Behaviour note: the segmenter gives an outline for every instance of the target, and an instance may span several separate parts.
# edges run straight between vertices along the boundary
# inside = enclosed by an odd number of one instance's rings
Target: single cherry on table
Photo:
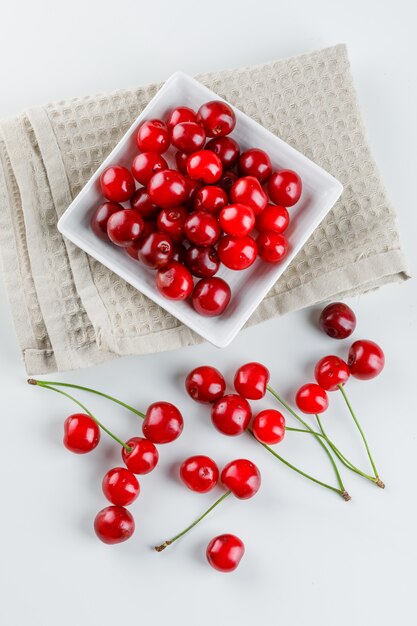
[[[100,441],[100,429],[98,425],[89,415],[82,413],[77,413],[69,416],[64,423],[64,433],[63,442],[65,447],[72,452],[78,454],[83,454],[88,453],[95,449]]]
[[[273,445],[281,442],[285,435],[285,419],[281,412],[274,409],[265,409],[257,414],[253,420],[252,429],[253,434],[257,440],[266,445]]]
[[[142,430],[145,437],[154,444],[164,444],[172,442],[181,435],[184,425],[184,421],[181,413],[176,406],[168,402],[162,401],[151,404],[147,409],[142,426]]]
[[[207,456],[203,455],[196,455],[186,459],[181,465],[180,470],[180,477],[183,483],[190,489],[199,493],[206,493],[212,490],[217,485],[219,478],[219,470],[217,465],[214,460]]]
[[[319,360],[315,367],[315,377],[318,384],[327,391],[333,391],[338,389],[339,385],[344,385],[350,377],[350,371],[347,363],[337,356],[329,355]]]
[[[121,467],[117,467],[109,470],[105,475],[102,482],[102,487],[104,495],[112,504],[120,506],[126,506],[131,504],[138,496],[140,492],[140,487],[139,482],[133,472],[128,469]]]
[[[252,415],[251,407],[248,401],[242,396],[235,394],[228,394],[216,401],[213,405],[211,412],[211,416],[212,422],[216,429],[228,436],[234,436],[242,434],[248,428]]]
[[[298,390],[296,396],[296,403],[298,408],[303,412],[309,414],[319,414],[325,411],[328,407],[328,399],[326,391],[320,385],[313,383],[307,383]]]
[[[220,371],[213,367],[209,366],[200,366],[191,371],[187,376],[185,382],[185,387],[187,392],[193,400],[203,403],[213,403],[220,399],[224,394],[226,387],[226,383],[224,378]]]
[[[268,383],[270,379],[270,372],[263,364],[256,362],[249,362],[239,367],[234,376],[234,386],[238,394],[239,394],[245,398],[253,400],[260,400],[265,396]]]
[[[206,556],[207,560],[212,567],[218,571],[227,573],[235,570],[238,566],[244,554],[245,550],[244,544],[241,539],[234,535],[229,533],[214,537],[209,543],[206,550]]]
[[[358,340],[353,343],[349,350],[348,363],[350,373],[355,377],[362,380],[369,380],[379,375],[383,369],[385,364],[385,358],[384,353],[380,346],[374,342],[369,340]]]
[[[340,302],[335,302],[326,306],[322,311],[320,315],[319,324],[320,328],[329,336],[335,339],[344,339],[350,336],[354,331],[356,327],[356,316],[352,309],[344,303]]]
[[[129,448],[129,450],[123,447],[122,450],[122,458],[127,467],[132,473],[141,475],[151,472],[157,465],[159,458],[159,454],[157,448],[149,439],[142,437],[132,437],[125,443]]]
[[[107,544],[115,544],[123,542],[127,540],[133,535],[135,528],[135,524],[133,516],[127,509],[122,506],[111,505],[101,510],[96,516],[94,523],[94,529],[97,536],[101,541]]]

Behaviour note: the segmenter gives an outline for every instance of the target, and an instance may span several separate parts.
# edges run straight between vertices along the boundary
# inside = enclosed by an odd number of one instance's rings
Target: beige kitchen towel
[[[93,365],[121,355],[162,351],[200,342],[199,337],[116,275],[63,238],[56,228],[57,220],[161,85],[150,85],[130,90],[75,99],[28,110],[18,117],[0,122],[0,248],[6,284],[18,338],[28,374],[38,374]],[[248,324],[253,324],[309,305],[374,289],[386,283],[408,278],[407,262],[401,247],[395,214],[370,151],[352,80],[345,46],[338,45],[321,51],[253,67],[211,73],[199,76],[199,80],[334,175],[345,187],[341,198],[255,312]]]

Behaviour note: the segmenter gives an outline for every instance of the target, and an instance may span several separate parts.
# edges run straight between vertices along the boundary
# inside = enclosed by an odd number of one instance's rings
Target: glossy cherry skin
[[[107,544],[115,544],[123,542],[127,540],[133,535],[135,528],[134,518],[128,510],[121,506],[108,506],[100,511],[96,516],[94,523],[94,529],[97,536],[101,541]]]
[[[286,207],[290,207],[297,203],[301,196],[302,190],[302,182],[297,173],[291,170],[280,170],[272,174],[268,182],[268,193],[273,203]]]
[[[173,254],[172,261],[176,261],[182,263],[183,265],[185,261],[186,249],[182,243],[178,242],[173,242],[173,246],[174,250]]]
[[[270,372],[265,366],[257,362],[250,362],[241,366],[237,371],[234,378],[234,386],[238,394],[248,399],[254,400],[258,400],[264,397],[266,393],[268,383],[270,379]]]
[[[326,391],[320,385],[313,383],[309,383],[304,385],[297,391],[296,400],[297,407],[303,412],[307,414],[319,414],[325,411],[328,407],[328,399]]]
[[[212,567],[218,571],[227,573],[235,570],[238,566],[245,552],[245,548],[243,542],[236,536],[232,534],[224,534],[213,538],[209,543],[206,550],[206,556],[207,560]]]
[[[187,173],[190,178],[201,181],[206,184],[213,184],[220,179],[223,171],[222,163],[217,155],[213,152],[209,150],[200,150],[190,155],[190,156],[187,162]]]
[[[226,387],[226,383],[224,378],[220,372],[215,368],[210,366],[200,366],[191,371],[187,376],[185,382],[185,387],[187,392],[193,400],[202,403],[213,403],[223,397]]]
[[[169,235],[157,231],[150,234],[145,238],[139,242],[138,259],[145,265],[153,269],[157,269],[163,267],[172,260],[174,253],[174,244]]]
[[[197,118],[196,112],[190,108],[185,106],[177,107],[171,111],[167,120],[167,127],[171,130],[176,125],[180,123],[187,122],[195,122]]]
[[[238,168],[240,176],[252,176],[258,179],[261,184],[265,183],[271,175],[272,171],[272,166],[271,161],[267,153],[260,149],[252,148],[242,153],[239,159]]]
[[[208,247],[190,246],[185,253],[184,261],[187,267],[193,275],[199,278],[206,278],[214,276],[217,272],[220,266],[220,262],[215,247]]]
[[[119,506],[127,506],[133,502],[138,496],[140,492],[140,487],[139,482],[134,474],[128,469],[122,467],[118,467],[109,470],[105,475],[102,482],[102,487],[105,497],[113,504]]]
[[[254,262],[257,256],[257,247],[255,242],[250,236],[240,237],[234,237],[229,235],[225,235],[220,240],[217,249],[218,254],[221,261],[227,268],[234,270],[244,270],[251,266]]]
[[[152,176],[159,171],[166,169],[168,169],[168,165],[165,159],[159,154],[155,152],[143,152],[135,157],[132,163],[132,172],[135,179],[141,184],[146,186]]]
[[[358,340],[353,343],[349,350],[348,363],[351,375],[362,380],[369,380],[379,375],[384,368],[385,360],[384,352],[379,345],[372,341],[368,340]]]
[[[180,471],[180,477],[183,483],[191,490],[200,493],[205,493],[210,491],[217,485],[219,478],[219,470],[217,465],[214,460],[207,456],[203,455],[195,455],[187,459],[181,464]]]
[[[223,485],[235,495],[238,499],[248,499],[254,496],[260,488],[261,482],[261,475],[256,465],[252,462],[246,459],[237,459],[227,464],[223,469],[221,473],[221,481]]]
[[[236,394],[229,394],[224,396],[215,402],[212,408],[211,417],[213,424],[217,430],[226,435],[231,436],[236,436],[241,434],[246,430],[249,425],[252,415],[251,407],[247,400],[241,396]]]
[[[331,356],[326,356],[319,360],[315,367],[315,377],[318,384],[327,391],[333,391],[338,389],[338,385],[344,385],[347,381],[350,375],[350,371],[348,365],[340,358],[338,356],[330,355]]]
[[[125,202],[131,197],[135,190],[135,183],[132,174],[127,168],[120,166],[110,166],[104,170],[100,176],[100,185],[101,191],[105,198],[113,202]]]
[[[110,216],[107,223],[107,233],[109,238],[116,246],[127,247],[132,245],[134,241],[138,240],[141,236],[144,226],[144,221],[139,213],[131,209],[123,209],[115,213]]]
[[[335,339],[344,339],[350,336],[354,331],[356,327],[356,317],[352,309],[347,305],[341,302],[335,302],[326,306],[321,313],[319,321],[319,326],[326,334]]]
[[[148,407],[142,428],[144,436],[155,444],[163,444],[172,442],[180,436],[182,432],[184,423],[183,418],[179,410],[172,403],[161,401],[152,404]]]
[[[195,286],[192,295],[192,303],[193,307],[200,315],[209,316],[216,316],[220,315],[226,310],[231,298],[231,291],[229,285],[221,278],[214,276],[214,277],[201,279]]]
[[[221,187],[215,186],[205,186],[200,188],[195,197],[194,202],[194,208],[197,210],[206,211],[210,213],[216,214],[224,207],[228,204],[228,197],[225,191]]]
[[[190,122],[181,122],[174,126],[171,132],[171,142],[177,149],[187,153],[191,153],[201,149],[204,146],[206,138],[206,134],[202,125],[196,122],[188,121]]]
[[[184,175],[187,175],[187,167],[188,159],[190,155],[185,152],[181,151],[177,151],[175,155],[175,160],[177,168],[180,173]]]
[[[186,218],[184,224],[184,232],[188,240],[198,246],[213,246],[218,240],[220,236],[220,226],[218,221],[215,216],[205,211],[195,211]]]
[[[223,173],[217,184],[220,187],[227,193],[229,193],[234,184],[238,179],[238,177],[236,173],[232,170],[227,170],[223,172]]]
[[[131,208],[138,212],[142,216],[144,220],[152,219],[156,217],[161,209],[154,203],[152,201],[149,194],[145,188],[141,187],[135,191],[130,200]]]
[[[203,125],[209,137],[215,137],[226,136],[232,132],[236,124],[236,118],[233,111],[229,105],[222,101],[211,101],[204,104],[199,108],[197,116],[198,121]]]
[[[137,143],[138,147],[141,152],[155,152],[161,154],[167,150],[170,144],[170,140],[168,128],[162,120],[153,119],[143,123],[140,127],[137,134]]]
[[[247,176],[238,179],[233,185],[230,191],[230,198],[233,203],[245,204],[253,210],[255,216],[262,212],[267,205],[268,199],[258,180],[252,176]]]
[[[194,284],[192,276],[188,269],[180,263],[176,261],[171,261],[158,270],[156,278],[156,286],[161,294],[168,299],[175,300],[186,300],[191,296]]]
[[[282,441],[285,435],[285,418],[279,411],[272,409],[266,409],[257,414],[254,419],[252,426],[253,433],[257,440],[267,445],[273,445]]]
[[[236,141],[229,137],[215,137],[206,144],[206,149],[211,150],[220,158],[224,169],[232,168],[236,163],[239,157],[240,153],[239,145]]]
[[[220,211],[219,218],[220,228],[227,234],[236,237],[243,237],[249,234],[253,229],[255,225],[255,217],[251,208],[243,204],[232,204],[225,207]]]
[[[107,229],[107,223],[110,216],[119,211],[123,210],[123,206],[117,203],[113,202],[105,202],[97,207],[92,216],[90,223],[93,231],[100,239],[104,240],[108,240]]]
[[[159,454],[154,444],[146,438],[138,437],[132,437],[125,443],[132,449],[129,451],[122,447],[122,457],[127,467],[132,473],[141,475],[149,473],[156,467],[159,459]]]
[[[259,232],[275,232],[279,234],[284,233],[288,226],[290,220],[288,211],[285,207],[269,204],[268,204],[262,212],[256,217],[256,226]]]
[[[179,206],[161,210],[157,219],[157,226],[160,231],[169,235],[172,240],[179,242],[183,240],[185,235],[184,230],[184,224],[189,214],[187,210],[182,206]]]
[[[175,170],[168,169],[159,172],[152,177],[148,184],[147,190],[152,201],[161,208],[169,208],[181,205],[187,196],[187,188],[184,176]]]
[[[257,248],[259,257],[264,261],[270,263],[277,263],[284,259],[287,255],[289,246],[288,241],[284,235],[273,232],[260,232],[256,239]]]
[[[98,444],[100,440],[100,429],[96,422],[87,414],[78,413],[69,416],[64,423],[64,433],[63,442],[65,447],[72,452],[78,454],[84,454],[92,451]]]
[[[187,193],[184,203],[186,205],[187,209],[192,210],[194,206],[194,202],[196,195],[203,185],[203,183],[199,181],[192,179],[185,175],[184,178],[186,183]]]

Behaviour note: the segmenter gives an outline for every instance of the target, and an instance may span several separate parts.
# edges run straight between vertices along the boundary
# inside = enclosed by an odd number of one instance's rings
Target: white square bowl
[[[96,237],[90,227],[91,216],[98,204],[103,201],[99,186],[99,178],[102,171],[110,165],[119,164],[130,168],[133,158],[137,154],[136,135],[139,126],[144,120],[152,118],[165,118],[172,108],[182,105],[197,109],[206,101],[220,99],[218,95],[191,77],[181,72],[176,72],[168,79],[71,204],[58,222],[58,228],[62,234],[87,253],[99,261],[204,338],[219,347],[225,347],[231,342],[265,296],[285,270],[342,193],[342,184],[320,167],[236,108],[232,107],[236,115],[236,127],[231,135],[239,144],[242,151],[251,147],[261,148],[269,154],[274,169],[293,168],[300,176],[303,183],[303,193],[298,203],[290,209],[290,225],[286,232],[289,242],[289,253],[280,264],[269,264],[257,259],[251,267],[242,272],[230,270],[222,265],[217,275],[229,282],[232,292],[232,299],[226,311],[220,317],[204,317],[196,313],[188,302],[171,301],[162,297],[155,287],[155,272],[129,257],[124,250]],[[171,148],[164,156],[172,165],[174,152]]]

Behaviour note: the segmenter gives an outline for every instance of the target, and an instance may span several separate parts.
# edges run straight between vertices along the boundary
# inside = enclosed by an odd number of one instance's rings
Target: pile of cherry
[[[262,149],[254,148],[242,152],[237,142],[229,136],[236,124],[235,114],[229,105],[221,101],[211,101],[202,105],[197,112],[184,106],[173,109],[166,120],[153,119],[143,122],[137,131],[137,144],[140,152],[134,159],[130,169],[116,164],[107,168],[100,175],[101,192],[107,201],[96,207],[90,225],[97,236],[125,249],[132,258],[157,271],[155,286],[164,297],[174,300],[191,300],[192,306],[199,314],[208,316],[221,315],[228,305],[231,297],[230,287],[224,279],[216,276],[221,264],[232,270],[244,270],[250,267],[257,257],[268,263],[279,263],[288,253],[288,242],[284,234],[289,222],[288,207],[293,206],[301,197],[302,185],[300,177],[292,170],[273,171],[270,158]],[[176,169],[170,168],[163,155],[172,146],[175,150]],[[122,207],[123,202],[130,202],[130,208]],[[251,236],[256,227],[256,238]],[[195,286],[193,276],[199,279]],[[141,185],[137,190],[135,180]]]
[[[246,433],[284,465],[316,484],[339,495],[346,501],[350,500],[336,462],[381,488],[385,486],[380,478],[363,431],[346,395],[345,386],[351,375],[361,380],[369,380],[378,375],[384,367],[384,353],[377,344],[368,340],[357,340],[349,348],[347,361],[333,354],[320,359],[315,368],[316,381],[302,385],[295,396],[296,405],[302,413],[316,416],[316,429],[307,419],[300,416],[269,384],[270,374],[264,365],[254,362],[244,364],[237,370],[233,382],[235,393],[226,393],[226,381],[218,370],[210,366],[197,367],[187,375],[184,388],[194,401],[211,405],[211,420],[217,430],[226,436],[237,436]],[[182,433],[184,421],[180,412],[173,404],[164,401],[153,403],[144,413],[103,392],[73,384],[29,379],[29,383],[55,391],[74,401],[84,412],[68,416],[64,426],[64,445],[73,452],[81,454],[92,451],[99,444],[101,428],[120,445],[124,467],[111,468],[105,475],[102,484],[103,493],[111,504],[100,511],[94,520],[94,528],[99,539],[108,544],[120,543],[131,537],[135,528],[133,516],[127,508],[139,495],[140,487],[137,475],[147,474],[155,468],[158,462],[157,445],[172,442]],[[220,471],[215,461],[206,455],[199,454],[185,459],[181,464],[179,477],[185,486],[196,492],[205,493],[211,490],[220,482],[224,490],[221,496],[196,520],[179,533],[154,548],[160,552],[185,535],[228,496],[233,495],[239,499],[252,498],[261,486],[261,472],[251,460],[239,458],[231,461]],[[321,417],[329,405],[328,392],[341,392],[365,446],[373,473],[368,473],[354,465],[327,435]],[[142,418],[142,437],[135,436],[124,442],[110,431],[78,400],[67,392],[64,388],[72,388],[96,394],[120,405]],[[337,485],[329,484],[299,468],[271,447],[282,442],[287,432],[302,433],[315,440],[319,444],[334,470]],[[236,569],[244,553],[244,544],[240,538],[231,534],[222,534],[212,539],[208,544],[206,553],[208,561],[216,570],[227,572]],[[356,325],[356,318],[352,310],[344,303],[332,303],[323,310],[320,317],[320,328],[331,337],[344,340],[351,335]],[[249,402],[260,400],[268,392],[298,422],[297,427],[287,426],[284,414],[273,408],[254,413]]]

